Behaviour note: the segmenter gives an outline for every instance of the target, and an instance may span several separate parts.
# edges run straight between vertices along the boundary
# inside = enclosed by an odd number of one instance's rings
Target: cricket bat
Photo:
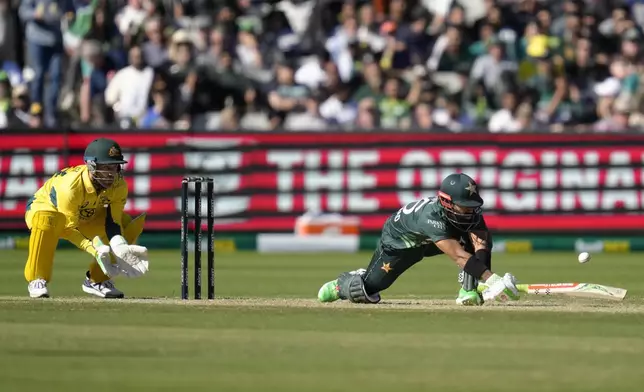
[[[590,283],[542,283],[538,284],[516,284],[519,292],[532,295],[564,295],[591,298],[616,300],[620,301],[624,299],[627,293],[626,289]],[[480,283],[477,291],[482,292],[488,286]]]

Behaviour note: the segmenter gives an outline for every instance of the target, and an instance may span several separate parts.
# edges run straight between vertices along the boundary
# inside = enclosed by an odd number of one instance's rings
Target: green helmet
[[[122,154],[120,146],[113,140],[105,138],[99,138],[91,142],[86,148],[84,155],[84,162],[92,162],[95,164],[123,164],[127,163]]]
[[[458,228],[466,231],[472,228],[480,221],[481,215],[481,208],[483,204],[483,200],[480,195],[477,184],[472,178],[465,174],[461,173],[454,173],[446,177],[442,182],[438,195],[440,203],[444,210],[445,216],[448,221]]]

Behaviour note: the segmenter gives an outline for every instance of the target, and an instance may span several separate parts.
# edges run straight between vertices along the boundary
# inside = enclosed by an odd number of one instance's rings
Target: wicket
[[[189,299],[189,289],[188,226],[189,218],[193,218],[194,224],[194,299],[201,299],[202,285],[201,247],[202,241],[201,215],[202,207],[202,184],[206,183],[207,201],[207,238],[208,299],[215,299],[215,275],[213,226],[214,224],[214,182],[212,178],[200,177],[184,177],[182,181],[181,210],[181,296],[184,300]],[[194,183],[194,212],[191,216],[189,213],[189,184]]]

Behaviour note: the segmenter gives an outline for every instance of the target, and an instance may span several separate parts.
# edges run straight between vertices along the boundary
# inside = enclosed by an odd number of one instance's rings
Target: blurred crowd
[[[295,0],[273,1],[235,0],[0,0],[0,128],[76,127],[80,128],[234,130],[423,130],[439,132],[466,132],[474,129],[495,132],[623,132],[644,130],[644,73],[643,54],[644,0],[349,0]]]

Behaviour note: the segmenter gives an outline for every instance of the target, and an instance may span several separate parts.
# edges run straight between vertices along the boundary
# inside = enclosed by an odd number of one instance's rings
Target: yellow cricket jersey
[[[128,193],[127,183],[121,178],[117,179],[111,187],[98,193],[91,181],[88,168],[85,164],[63,169],[52,176],[34,195],[27,203],[27,212],[31,209],[58,211],[66,216],[66,226],[62,237],[71,242],[79,248],[86,251],[91,244],[91,239],[86,238],[77,228],[89,224],[97,224],[104,225],[106,222],[94,222],[96,216],[106,217],[103,211],[110,207],[112,220],[120,226],[122,216]]]

